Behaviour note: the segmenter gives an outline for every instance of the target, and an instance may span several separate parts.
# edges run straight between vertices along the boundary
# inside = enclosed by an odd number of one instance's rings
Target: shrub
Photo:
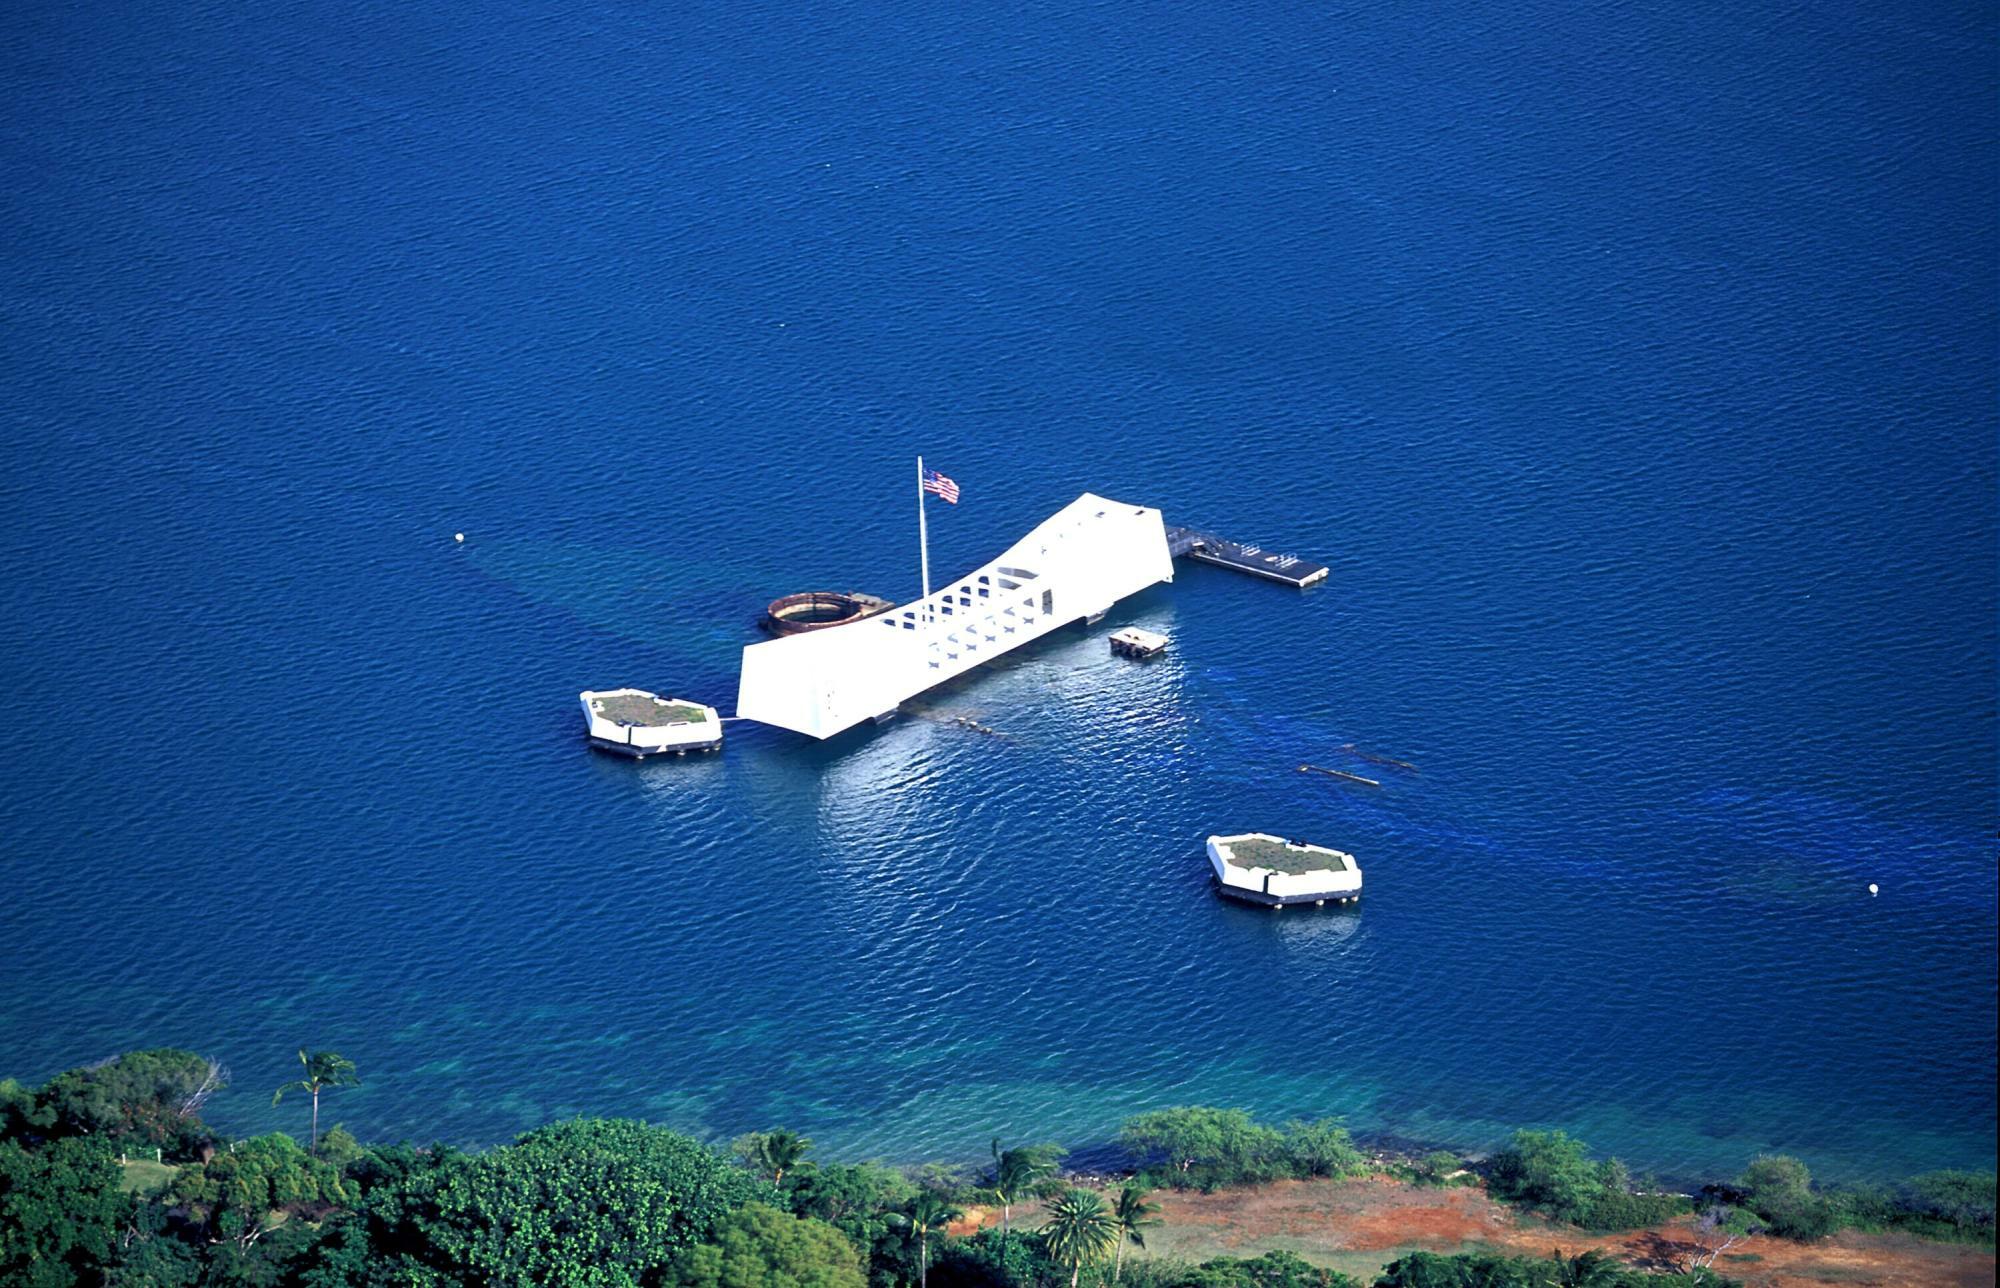
[[[1540,1209],[1551,1217],[1595,1231],[1616,1231],[1655,1225],[1691,1210],[1688,1201],[1676,1195],[1633,1193],[1628,1169],[1615,1158],[1595,1165],[1588,1158],[1586,1145],[1559,1132],[1517,1131],[1509,1147],[1493,1157],[1488,1187],[1497,1197]]]
[[[1449,1256],[1426,1252],[1414,1252],[1389,1264],[1375,1282],[1375,1288],[1484,1288],[1539,1288],[1547,1282],[1538,1265],[1533,1268],[1533,1279],[1528,1265],[1491,1255],[1471,1255]]]
[[[1426,1252],[1415,1252],[1390,1264],[1376,1281],[1373,1288],[1549,1288],[1553,1284],[1580,1283],[1599,1288],[1742,1288],[1741,1283],[1707,1270],[1681,1274],[1656,1275],[1606,1264],[1602,1259],[1590,1257],[1537,1259],[1504,1257],[1491,1254],[1462,1254],[1450,1256]]]
[[[1836,1228],[1857,1228],[1876,1231],[1885,1229],[1895,1222],[1900,1212],[1896,1194],[1886,1187],[1866,1184],[1855,1184],[1824,1192],[1823,1197],[1830,1209]]]
[[[1203,1263],[1202,1269],[1227,1276],[1221,1282],[1232,1288],[1360,1288],[1358,1282],[1344,1273],[1311,1265],[1296,1255],[1285,1251],[1273,1251],[1248,1260],[1219,1260]]]
[[[1899,1204],[1900,1210],[1915,1219],[1909,1223],[1921,1230],[1930,1225],[1960,1237],[1982,1238],[1989,1242],[1995,1237],[1996,1179],[1994,1172],[1938,1171],[1917,1176],[1907,1183]]]
[[[1251,1259],[1218,1258],[1195,1265],[1175,1259],[1150,1259],[1127,1263],[1121,1288],[1361,1288],[1357,1281],[1342,1272],[1316,1267],[1289,1252],[1273,1251]]]
[[[1841,1224],[1837,1207],[1812,1190],[1809,1169],[1800,1159],[1779,1155],[1762,1155],[1753,1160],[1738,1181],[1746,1205],[1763,1220],[1775,1236],[1801,1241],[1813,1241],[1833,1233]]]
[[[1641,1194],[1605,1189],[1593,1199],[1577,1221],[1583,1228],[1598,1232],[1631,1230],[1660,1224],[1692,1210],[1689,1201],[1675,1194]]]

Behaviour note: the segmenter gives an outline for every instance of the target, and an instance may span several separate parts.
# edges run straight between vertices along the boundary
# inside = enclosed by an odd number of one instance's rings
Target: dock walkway
[[[1310,586],[1328,576],[1328,567],[1292,555],[1269,552],[1258,546],[1238,543],[1211,533],[1183,526],[1167,526],[1166,533],[1171,555],[1176,558],[1184,557],[1275,581],[1298,588]]]

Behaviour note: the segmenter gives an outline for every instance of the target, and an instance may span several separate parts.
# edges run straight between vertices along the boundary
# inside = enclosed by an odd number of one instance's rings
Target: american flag
[[[951,479],[934,470],[926,468],[922,486],[924,491],[938,496],[947,503],[956,504],[959,499],[959,486]]]

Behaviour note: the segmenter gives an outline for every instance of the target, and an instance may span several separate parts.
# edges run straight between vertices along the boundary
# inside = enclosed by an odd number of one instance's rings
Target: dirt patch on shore
[[[1267,1247],[1301,1245],[1342,1252],[1415,1247],[1444,1251],[1497,1239],[1514,1215],[1472,1189],[1423,1190],[1380,1178],[1337,1183],[1287,1181],[1259,1187],[1213,1194],[1160,1192],[1157,1196],[1167,1228],[1202,1232],[1197,1242],[1225,1247],[1238,1255],[1251,1255]]]
[[[1002,1225],[1002,1211],[998,1208],[988,1208],[976,1205],[967,1205],[963,1210],[963,1215],[957,1220],[947,1224],[946,1233],[951,1236],[961,1238],[970,1237],[989,1226],[997,1228]],[[1023,1208],[1017,1204],[1013,1214],[1018,1217]]]
[[[1277,1248],[1369,1281],[1389,1262],[1415,1249],[1444,1253],[1487,1251],[1513,1256],[1544,1257],[1557,1247],[1571,1254],[1595,1247],[1633,1264],[1661,1270],[1676,1266],[1692,1251],[1686,1219],[1650,1230],[1601,1237],[1525,1217],[1474,1188],[1424,1189],[1380,1177],[1342,1182],[1288,1182],[1213,1194],[1159,1192],[1165,1225],[1147,1233],[1152,1253],[1199,1260],[1219,1256],[1246,1257]],[[1844,1234],[1806,1246],[1768,1238],[1753,1239],[1719,1262],[1716,1269],[1755,1288],[1816,1288],[1821,1285],[1868,1285],[1874,1288],[1979,1288],[1995,1284],[1995,1258],[1988,1250],[1925,1241],[1899,1235]],[[1015,1208],[1015,1228],[1035,1228],[1040,1216]]]
[[[1715,1269],[1755,1288],[1806,1288],[1813,1285],[1869,1285],[1878,1288],[1981,1288],[1995,1284],[1995,1255],[1986,1250],[1922,1240],[1903,1235],[1873,1235],[1845,1232],[1809,1246],[1766,1238],[1755,1239],[1719,1259]],[[1591,1242],[1636,1264],[1670,1269],[1689,1253],[1686,1221],[1670,1226]]]

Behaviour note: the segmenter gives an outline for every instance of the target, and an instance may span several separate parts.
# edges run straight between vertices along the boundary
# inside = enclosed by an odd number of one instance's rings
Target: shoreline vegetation
[[[1817,1186],[1798,1159],[1761,1155],[1735,1177],[1681,1193],[1640,1177],[1558,1131],[1523,1130],[1489,1159],[1445,1151],[1364,1151],[1336,1120],[1263,1124],[1242,1110],[1189,1106],[1132,1117],[1117,1137],[1125,1165],[1112,1173],[1069,1171],[1060,1145],[992,1140],[984,1165],[901,1167],[818,1158],[809,1139],[778,1128],[720,1146],[633,1120],[579,1119],[551,1124],[486,1150],[363,1144],[339,1125],[320,1131],[320,1101],[357,1081],[355,1066],[335,1052],[298,1053],[304,1076],[276,1092],[311,1096],[308,1145],[281,1131],[234,1141],[208,1128],[201,1111],[229,1082],[226,1068],[195,1053],[161,1048],[61,1073],[38,1089],[0,1080],[0,1284],[353,1286],[462,1284],[659,1285],[663,1288],[1080,1288],[1108,1284],[1148,1288],[1654,1288],[1835,1281],[1786,1275],[1805,1249],[1872,1240],[1871,1255],[1910,1262],[1900,1282],[1992,1282],[1994,1173],[1933,1172],[1894,1186]],[[1446,1211],[1479,1218],[1443,1229],[1432,1218]]]

